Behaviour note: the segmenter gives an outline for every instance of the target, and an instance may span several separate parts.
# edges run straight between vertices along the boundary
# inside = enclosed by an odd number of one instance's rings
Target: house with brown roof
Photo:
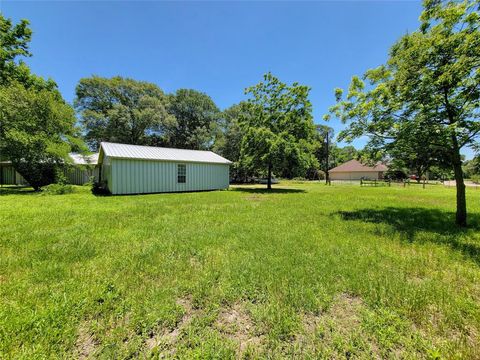
[[[330,170],[329,169],[330,180],[358,180],[362,179],[379,180],[384,178],[384,173],[388,170],[387,166],[381,163],[377,163],[376,165],[372,166],[365,165],[360,162],[356,160],[350,160]]]

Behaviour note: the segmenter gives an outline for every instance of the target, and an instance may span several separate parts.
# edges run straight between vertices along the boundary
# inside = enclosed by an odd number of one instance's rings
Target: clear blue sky
[[[107,77],[118,75],[157,83],[165,92],[172,92],[179,88],[193,88],[207,93],[223,109],[244,99],[243,88],[257,83],[265,72],[271,71],[284,82],[298,81],[311,87],[311,99],[316,123],[322,123],[322,116],[334,101],[333,88],[347,86],[352,75],[361,74],[367,69],[385,62],[390,46],[402,35],[417,28],[422,4],[418,1],[251,2],[162,2],[75,1],[29,2],[0,0],[0,9],[4,15],[17,21],[22,18],[29,19],[34,32],[31,48],[33,57],[26,60],[36,74],[54,78],[67,102],[73,100],[75,87],[79,79],[94,74]],[[344,126],[332,119],[331,124],[337,132]],[[365,141],[360,139],[353,144],[361,148]]]

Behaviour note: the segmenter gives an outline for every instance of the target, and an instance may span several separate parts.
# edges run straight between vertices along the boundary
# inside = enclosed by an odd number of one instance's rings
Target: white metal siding
[[[229,164],[223,164],[194,163],[184,162],[156,161],[127,159],[114,159],[111,160],[111,174],[108,183],[108,187],[112,194],[129,194],[171,192],[194,191],[224,189],[228,188],[229,184]],[[177,164],[186,164],[186,183],[177,183]]]
[[[112,191],[113,185],[113,181],[111,171],[111,160],[109,157],[105,156],[103,161],[101,165],[100,178],[102,182],[104,182],[109,190]]]
[[[5,185],[28,185],[28,182],[15,170],[13,166],[9,165],[0,165],[0,184]]]
[[[75,185],[83,185],[89,182],[91,177],[98,178],[98,169],[94,168],[91,166],[76,166],[72,168],[66,169],[64,173],[69,183]]]

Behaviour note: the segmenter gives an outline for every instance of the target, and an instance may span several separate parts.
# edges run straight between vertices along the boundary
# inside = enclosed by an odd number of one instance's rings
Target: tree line
[[[335,103],[324,117],[327,122],[332,116],[341,120],[346,126],[337,139],[348,142],[367,135],[369,142],[359,153],[352,147],[339,148],[333,141],[333,130],[325,125],[315,125],[309,95],[310,87],[297,83],[287,84],[268,72],[259,83],[246,89],[244,100],[222,111],[207,94],[191,89],[180,89],[168,95],[155,84],[121,77],[105,78],[94,76],[79,80],[73,107],[64,101],[55,83],[32,74],[22,59],[31,56],[28,46],[32,33],[26,20],[16,24],[0,15],[0,158],[8,158],[23,177],[36,189],[55,180],[58,168],[68,163],[68,151],[97,150],[101,141],[216,151],[233,162],[231,172],[233,180],[245,181],[254,177],[266,177],[269,189],[273,175],[286,178],[303,177],[317,179],[328,175],[328,170],[342,162],[354,158],[373,163],[380,160],[389,163],[391,176],[403,172],[421,175],[453,176],[456,181],[456,223],[461,226],[468,224],[464,175],[477,171],[476,162],[464,163],[461,154],[462,148],[469,147],[478,150],[480,107],[480,0],[463,1],[424,0],[419,29],[402,37],[392,46],[387,63],[365,72],[363,76],[353,76],[347,91],[335,89]]]
[[[327,165],[324,161],[326,131],[332,132],[327,126],[315,126],[309,96],[310,88],[296,83],[287,85],[268,72],[260,83],[245,90],[245,100],[222,111],[207,94],[193,89],[180,89],[169,95],[155,84],[119,76],[108,78],[96,76],[80,79],[76,87],[73,107],[64,101],[53,79],[46,80],[31,73],[23,59],[31,56],[29,49],[32,34],[27,19],[15,24],[0,15],[0,31],[2,51],[0,55],[1,76],[0,81],[0,157],[11,161],[16,170],[37,190],[43,186],[56,181],[70,161],[68,154],[72,151],[80,152],[97,151],[101,141],[215,151],[233,162],[231,173],[233,181],[248,181],[255,177],[271,179],[273,175],[284,178],[303,177],[314,179],[322,178],[326,170],[337,161],[342,161],[357,155],[352,146],[343,152],[330,142],[331,152],[340,154]]]

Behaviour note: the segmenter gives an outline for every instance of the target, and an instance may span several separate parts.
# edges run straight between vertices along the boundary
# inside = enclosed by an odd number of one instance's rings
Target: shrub
[[[74,186],[66,184],[61,184],[55,183],[42,187],[42,190],[43,194],[48,195],[60,195],[72,193],[75,191]]]
[[[102,181],[103,182],[93,181],[91,190],[93,195],[108,195],[109,193],[109,191],[107,189],[106,182]]]
[[[321,170],[313,168],[311,168],[307,170],[306,175],[306,179],[311,180],[324,180],[325,178],[325,172]]]

